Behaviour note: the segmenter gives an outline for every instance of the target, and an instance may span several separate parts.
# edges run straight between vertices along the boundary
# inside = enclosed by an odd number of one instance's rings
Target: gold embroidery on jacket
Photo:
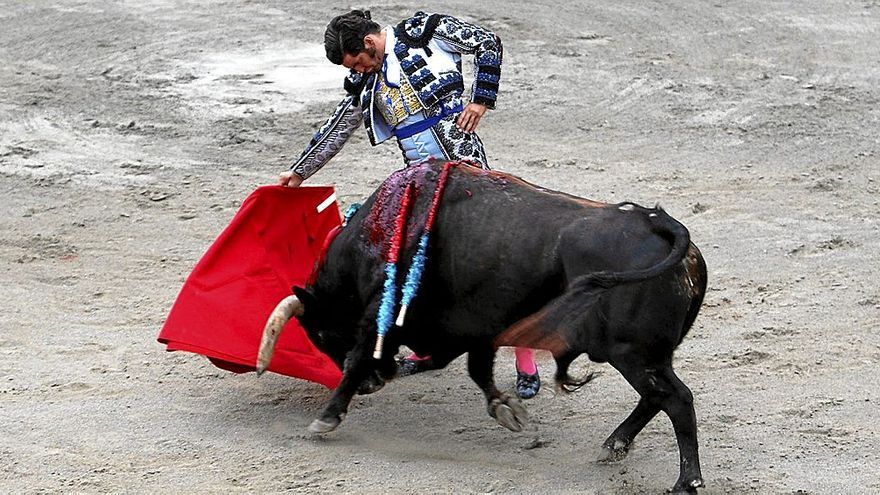
[[[419,101],[416,93],[405,76],[401,76],[401,83],[399,88],[395,88],[388,85],[383,74],[378,77],[378,86],[375,96],[375,102],[378,109],[386,121],[391,127],[395,127],[409,116],[414,114],[421,110],[422,106]]]

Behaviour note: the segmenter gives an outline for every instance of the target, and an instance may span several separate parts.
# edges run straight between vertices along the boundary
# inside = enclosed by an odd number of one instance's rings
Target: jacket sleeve
[[[317,132],[298,160],[291,166],[291,170],[305,179],[314,174],[339,152],[352,133],[361,123],[363,119],[362,110],[356,104],[356,96],[349,94],[337,107],[329,119]]]
[[[501,71],[502,55],[502,44],[500,38],[494,33],[478,26],[464,22],[452,16],[441,15],[433,35],[435,40],[445,50],[474,56],[475,74],[470,101],[482,104],[489,108],[494,108],[497,96]]]

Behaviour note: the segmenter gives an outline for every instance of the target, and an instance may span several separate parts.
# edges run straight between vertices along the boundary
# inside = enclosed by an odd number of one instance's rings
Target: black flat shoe
[[[433,360],[429,358],[416,360],[407,358],[398,359],[398,365],[397,376],[402,377],[436,369],[434,365]]]
[[[522,399],[531,399],[539,392],[541,384],[538,372],[532,375],[517,371],[516,390],[516,395]]]

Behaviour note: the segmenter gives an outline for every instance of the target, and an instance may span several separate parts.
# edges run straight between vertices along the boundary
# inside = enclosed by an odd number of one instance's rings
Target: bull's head
[[[328,304],[309,290],[294,286],[294,294],[283,299],[271,314],[264,329],[257,358],[256,371],[259,376],[268,368],[276,344],[281,332],[291,317],[296,316],[300,324],[305,330],[308,337],[320,351],[328,355],[341,370],[346,355],[354,345],[350,333],[344,331],[352,325],[344,316],[348,313]]]

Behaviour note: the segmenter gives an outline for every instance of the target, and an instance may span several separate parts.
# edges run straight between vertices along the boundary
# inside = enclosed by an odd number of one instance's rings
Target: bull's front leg
[[[374,393],[383,388],[387,382],[396,376],[398,367],[397,363],[394,359],[397,347],[396,345],[389,345],[388,340],[386,341],[384,353],[381,359],[373,362],[373,371],[369,373],[365,379],[360,385],[357,392],[360,395],[366,395]]]
[[[327,433],[336,429],[348,411],[348,407],[353,397],[361,385],[366,379],[374,374],[374,369],[372,355],[372,347],[375,337],[375,333],[368,330],[359,333],[358,339],[354,347],[348,356],[346,365],[343,371],[343,377],[339,385],[335,390],[327,406],[319,418],[315,419],[309,426],[309,430],[314,433]]]
[[[495,384],[493,371],[494,367],[495,350],[491,345],[483,348],[472,350],[468,353],[468,369],[470,377],[483,391],[487,401],[488,412],[491,417],[495,418],[498,423],[512,431],[520,432],[528,422],[528,414],[517,398],[498,390]]]

